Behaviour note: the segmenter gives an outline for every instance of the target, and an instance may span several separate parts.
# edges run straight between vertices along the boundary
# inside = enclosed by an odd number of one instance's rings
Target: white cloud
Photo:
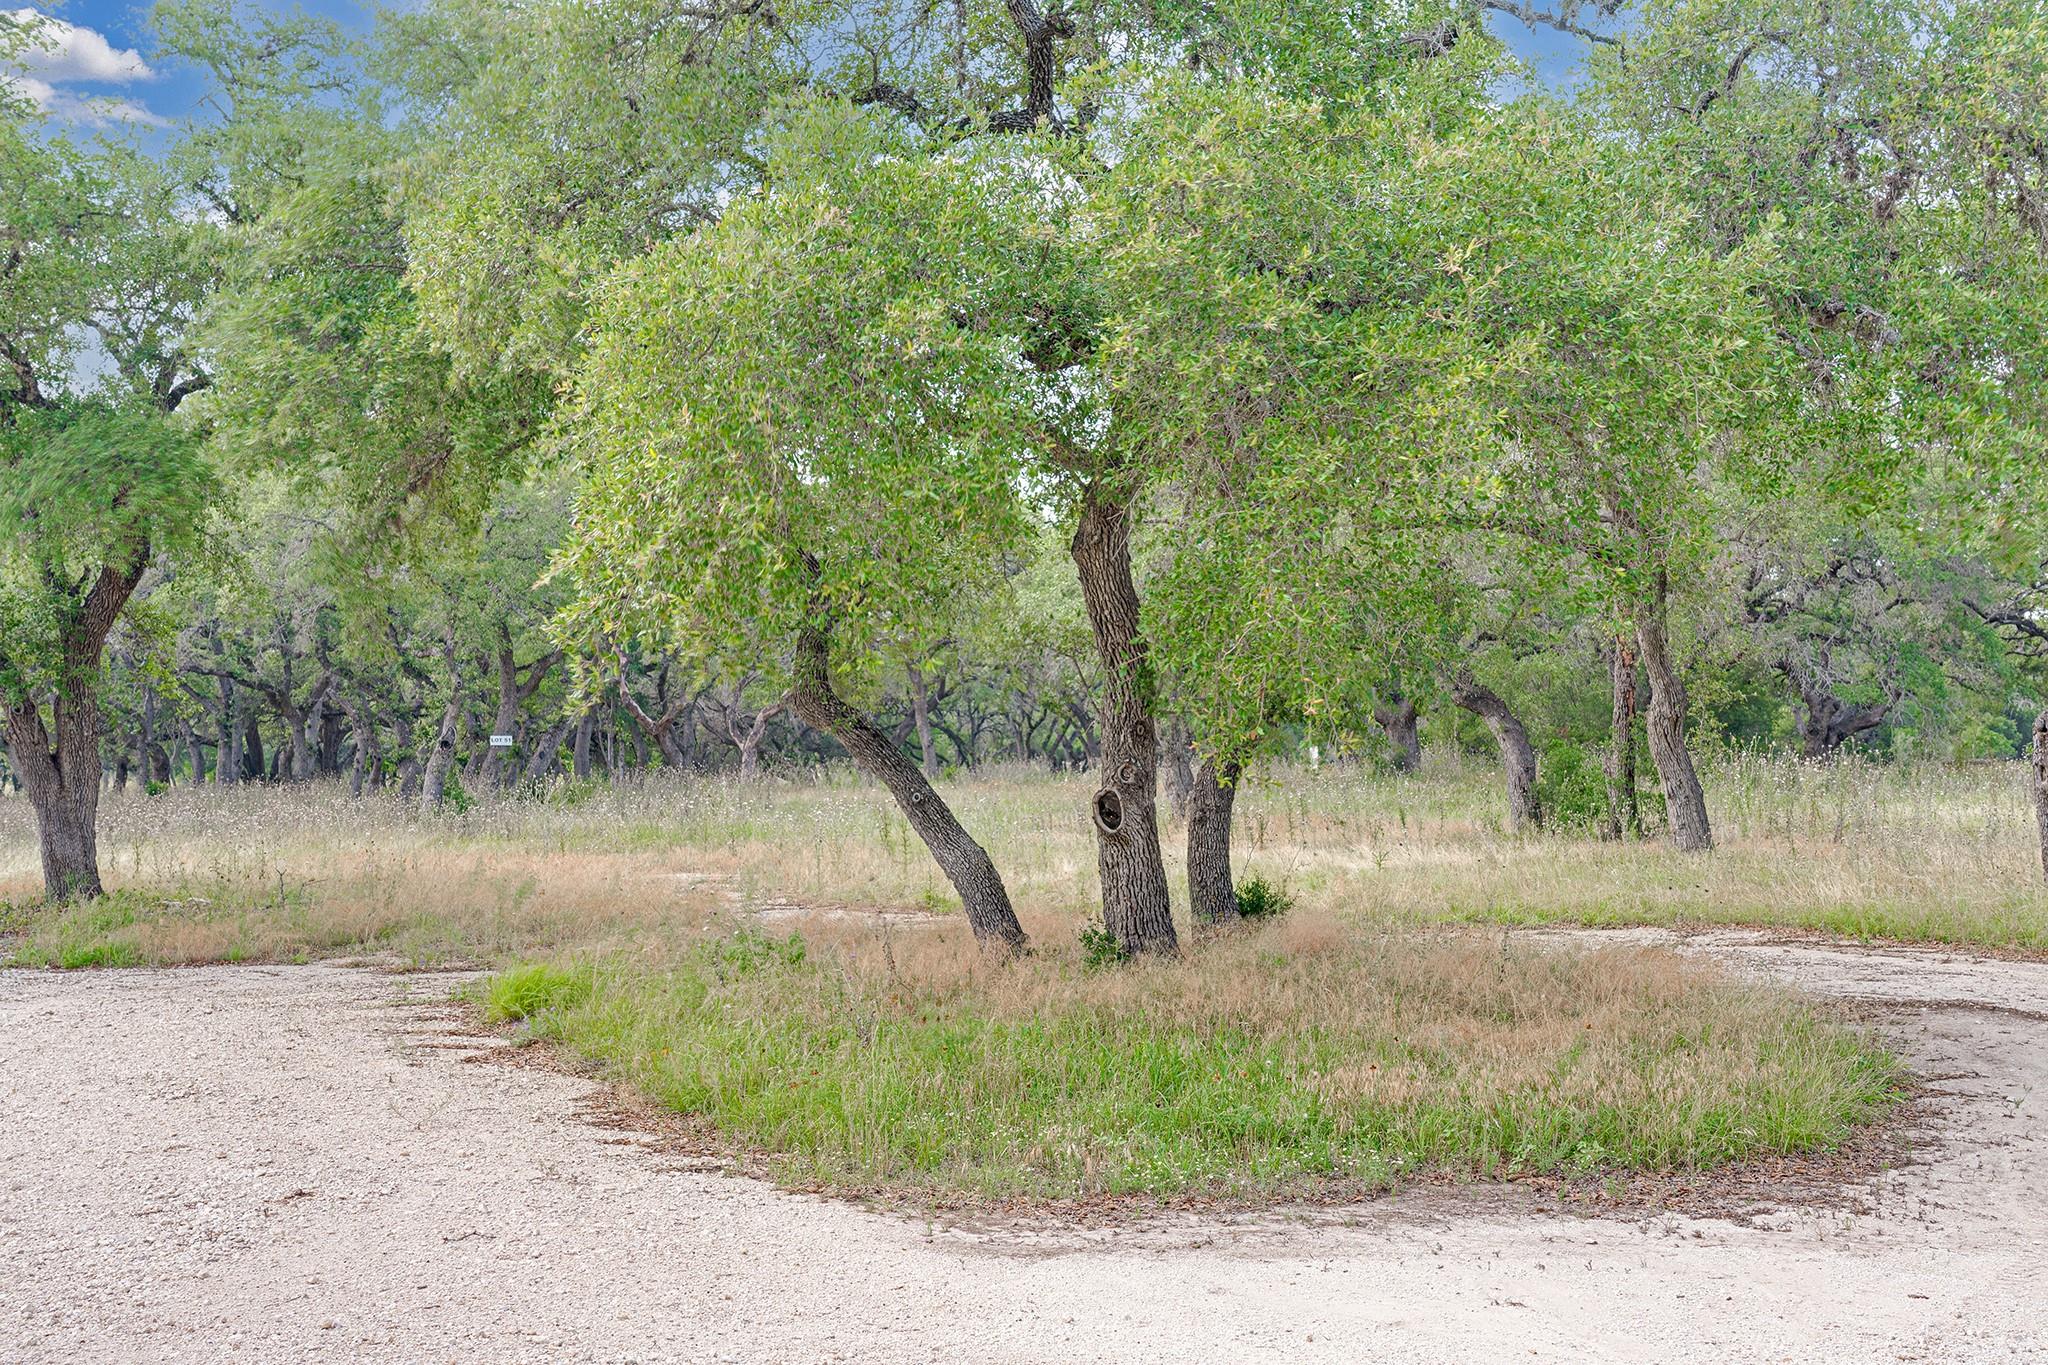
[[[115,49],[100,32],[41,15],[25,7],[13,12],[14,19],[31,25],[31,41],[19,59],[22,69],[52,82],[83,81],[122,84],[154,78],[155,73],[134,49]]]
[[[12,71],[0,66],[0,86],[22,93],[41,110],[61,120],[99,129],[125,123],[161,128],[167,122],[133,100],[110,95],[96,95],[69,88],[71,83],[124,85],[154,79],[156,74],[135,50],[114,48],[101,33],[20,8],[10,16],[30,27],[31,40],[12,62]]]

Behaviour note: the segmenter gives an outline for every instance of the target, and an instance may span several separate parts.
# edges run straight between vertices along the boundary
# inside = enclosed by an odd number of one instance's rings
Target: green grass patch
[[[1173,962],[1089,969],[1078,946],[998,968],[942,947],[843,941],[804,948],[749,932],[700,942],[660,969],[620,963],[522,964],[491,979],[482,998],[495,1018],[521,1018],[671,1108],[706,1119],[739,1144],[766,1154],[780,1179],[852,1190],[919,1191],[936,1197],[1261,1196],[1333,1179],[1384,1188],[1423,1170],[1477,1177],[1608,1170],[1691,1171],[1762,1155],[1828,1148],[1885,1111],[1899,1089],[1896,1062],[1868,1037],[1787,996],[1655,953],[1551,954],[1464,932],[1378,937],[1314,926],[1266,928]]]

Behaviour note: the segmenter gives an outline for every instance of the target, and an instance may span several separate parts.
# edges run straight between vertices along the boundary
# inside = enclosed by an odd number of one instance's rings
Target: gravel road
[[[466,1064],[443,1009],[449,981],[330,966],[79,973],[0,972],[0,1360],[39,1361],[888,1362],[2041,1361],[2048,1350],[2048,964],[1783,942],[1720,932],[1682,945],[1813,988],[1882,1003],[1887,1028],[1940,1097],[1921,1124],[1914,1161],[1870,1182],[1853,1207],[1804,1204],[1741,1223],[1668,1214],[1593,1219],[1536,1210],[1535,1196],[1412,1194],[1351,1209],[1234,1218],[1177,1216],[1114,1229],[961,1228],[878,1214],[690,1166],[579,1116],[589,1083],[528,1068]]]

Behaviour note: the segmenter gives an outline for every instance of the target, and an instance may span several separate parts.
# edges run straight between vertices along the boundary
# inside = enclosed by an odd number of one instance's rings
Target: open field
[[[841,775],[809,782],[654,779],[622,788],[584,787],[427,818],[390,800],[352,801],[334,785],[110,796],[100,845],[114,901],[38,921],[21,949],[29,961],[140,963],[277,959],[379,950],[418,964],[502,960],[507,954],[630,943],[683,907],[800,905],[946,913],[952,892],[884,792]],[[1720,846],[1710,857],[1679,857],[1657,842],[1604,844],[1579,832],[1507,836],[1495,770],[1478,761],[1434,754],[1418,776],[1380,775],[1357,767],[1250,778],[1237,808],[1238,872],[1283,884],[1305,908],[1371,926],[1439,922],[1777,926],[1865,937],[2048,951],[2048,913],[2021,764],[1916,767],[1736,760],[1711,765],[1706,778]],[[946,784],[943,792],[1004,873],[1017,908],[1067,940],[1099,903],[1093,842],[1084,811],[1089,779],[995,769]],[[30,900],[37,888],[32,826],[25,801],[0,800],[0,902]],[[1174,831],[1168,831],[1169,874],[1177,904],[1185,894]]]

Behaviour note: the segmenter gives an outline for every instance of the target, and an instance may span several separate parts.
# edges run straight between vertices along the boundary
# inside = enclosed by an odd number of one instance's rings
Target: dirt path
[[[1672,1216],[1592,1220],[1421,1193],[1341,1212],[1226,1220],[1188,1217],[1095,1232],[940,1229],[687,1168],[577,1117],[586,1083],[527,1069],[462,1064],[433,1008],[448,982],[324,966],[75,974],[0,972],[0,1357],[8,1361],[1340,1361],[2036,1361],[2048,1351],[2048,965],[1774,943],[1718,933],[1686,945],[1835,993],[1894,1003],[1889,1028],[1943,1098],[1916,1162],[1871,1184],[1864,1211],[1804,1208],[1739,1224]]]

